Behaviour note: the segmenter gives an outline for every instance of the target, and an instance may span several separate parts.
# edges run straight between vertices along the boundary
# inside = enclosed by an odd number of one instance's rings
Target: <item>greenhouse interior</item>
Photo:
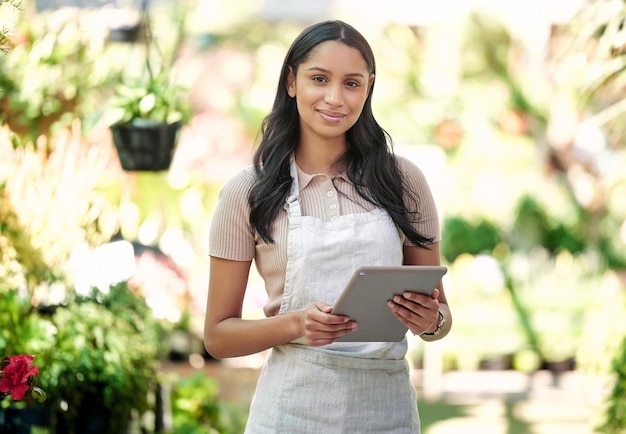
[[[264,118],[272,110],[281,66],[292,41],[306,27],[324,20],[342,20],[356,27],[370,43],[376,58],[376,88],[371,101],[375,117],[393,139],[393,151],[418,165],[428,181],[439,213],[441,262],[448,269],[443,281],[455,322],[448,336],[434,343],[407,333],[409,363],[423,434],[551,434],[626,433],[626,2],[622,0],[442,0],[437,2],[332,0],[119,0],[0,0],[0,327],[1,387],[18,356],[30,356],[29,390],[21,400],[0,387],[0,434],[240,434],[244,431],[257,380],[270,350],[239,357],[216,359],[204,348],[204,329],[209,277],[209,235],[213,213],[224,183],[252,163]],[[263,319],[267,294],[264,281],[253,264],[243,303],[242,318]]]

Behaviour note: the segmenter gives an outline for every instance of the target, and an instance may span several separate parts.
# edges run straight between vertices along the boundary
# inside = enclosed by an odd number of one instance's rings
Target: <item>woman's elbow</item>
[[[205,332],[204,335],[204,346],[207,352],[212,358],[217,359],[222,359],[228,357],[224,352],[223,348],[219,344],[216,339],[213,339],[209,334]]]

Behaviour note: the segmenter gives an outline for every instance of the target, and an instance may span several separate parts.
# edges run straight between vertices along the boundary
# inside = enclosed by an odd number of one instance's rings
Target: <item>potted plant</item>
[[[184,97],[185,88],[172,82],[170,74],[163,72],[155,76],[150,73],[146,80],[137,80],[122,84],[118,89],[110,104],[107,118],[123,169],[130,171],[161,171],[169,168],[178,139],[181,127],[191,118],[191,110]]]
[[[147,6],[142,12],[141,24],[142,39],[145,43],[145,53],[144,66],[140,77],[124,78],[111,100],[107,109],[106,120],[112,132],[113,140],[123,168],[128,171],[159,171],[168,169],[172,159],[181,127],[191,119],[191,109],[186,97],[187,89],[175,81],[173,60],[184,38],[185,30],[184,14],[174,12],[175,37],[167,39],[172,45],[167,55],[157,46],[157,42],[153,36]]]
[[[51,319],[56,331],[54,338],[54,352],[46,362],[47,370],[41,374],[41,384],[48,392],[48,397],[56,403],[57,432],[71,434],[124,434],[145,414],[154,410],[151,398],[156,391],[156,383],[161,359],[165,356],[166,329],[161,322],[154,318],[150,309],[143,298],[128,287],[125,281],[110,287],[108,293],[94,289],[90,297],[77,296],[75,300],[57,308],[52,315]]]

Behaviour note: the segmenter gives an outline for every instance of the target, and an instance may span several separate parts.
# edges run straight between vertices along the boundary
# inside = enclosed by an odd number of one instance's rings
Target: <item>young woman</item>
[[[216,358],[248,355],[271,348],[270,356],[262,371],[250,409],[246,433],[420,433],[415,391],[410,381],[406,356],[407,342],[379,343],[354,343],[334,342],[359,327],[351,318],[331,314],[332,305],[356,268],[363,265],[440,265],[438,216],[432,196],[422,172],[406,159],[393,155],[389,136],[374,119],[371,102],[375,78],[375,62],[371,48],[362,35],[346,23],[329,20],[307,28],[295,39],[285,58],[272,111],[263,121],[261,142],[255,154],[253,166],[242,171],[222,188],[210,232],[210,277],[204,336],[207,351]],[[389,309],[412,333],[427,341],[440,339],[450,331],[451,317],[441,281],[431,297],[408,292],[389,301]],[[252,259],[265,282],[268,297],[264,319],[242,319],[242,306]]]

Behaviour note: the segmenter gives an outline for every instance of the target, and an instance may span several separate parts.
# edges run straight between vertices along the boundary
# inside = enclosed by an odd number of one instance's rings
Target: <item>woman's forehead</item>
[[[329,72],[341,70],[350,74],[367,76],[369,72],[367,64],[363,55],[358,49],[347,45],[339,41],[326,41],[319,44],[311,50],[305,61],[301,64],[299,69],[307,70],[308,69],[322,69]]]

